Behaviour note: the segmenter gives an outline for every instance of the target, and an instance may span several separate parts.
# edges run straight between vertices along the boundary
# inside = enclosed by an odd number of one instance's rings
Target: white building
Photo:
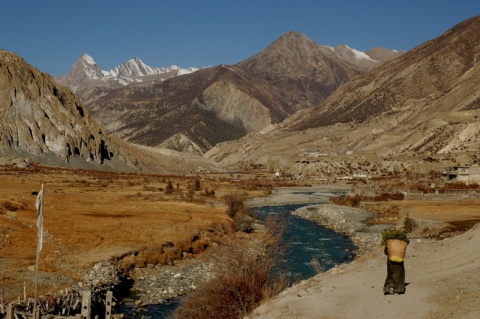
[[[480,183],[480,167],[476,166],[452,166],[444,173],[449,181],[455,181],[469,183]]]

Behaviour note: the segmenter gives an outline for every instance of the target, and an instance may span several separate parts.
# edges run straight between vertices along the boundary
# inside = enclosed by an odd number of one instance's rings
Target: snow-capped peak
[[[354,57],[358,60],[369,60],[375,62],[379,62],[375,60],[374,60],[369,56],[365,53],[361,51],[348,47],[350,46],[345,45],[346,48],[350,50],[353,54]]]
[[[79,60],[76,61],[72,68],[71,73],[72,77],[80,78],[82,82],[97,79],[102,77],[103,75],[101,70],[92,57],[85,53],[84,53]]]
[[[86,64],[90,65],[94,65],[96,64],[93,58],[87,54],[85,52],[81,57],[81,58]]]
[[[63,77],[62,84],[69,86],[74,92],[80,86],[91,80],[101,79],[104,81],[115,81],[122,85],[127,85],[131,83],[143,81],[142,76],[160,75],[163,80],[169,78],[194,72],[198,70],[198,68],[192,68],[184,69],[174,65],[162,68],[156,68],[148,66],[140,59],[136,57],[115,67],[108,71],[102,70],[90,55],[84,53],[74,64],[68,76]]]
[[[168,67],[159,68],[151,67],[147,65],[141,60],[137,57],[131,59],[126,62],[115,67],[108,71],[102,71],[105,76],[121,77],[136,78],[151,75],[162,74],[174,71],[176,71],[177,75],[178,75],[191,73],[199,69],[195,68],[182,69],[176,65],[172,65]]]
[[[124,63],[115,67],[107,72],[112,76],[136,77],[156,74],[153,68],[150,67],[144,63],[138,57],[134,57],[136,58],[131,59]]]

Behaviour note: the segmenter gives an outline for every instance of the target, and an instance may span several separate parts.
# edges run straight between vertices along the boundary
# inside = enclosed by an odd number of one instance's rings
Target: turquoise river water
[[[355,247],[349,238],[333,231],[325,228],[311,221],[294,216],[291,212],[308,204],[294,204],[290,205],[257,207],[253,209],[261,221],[270,215],[275,215],[286,221],[287,224],[283,239],[288,243],[288,252],[285,256],[286,266],[288,270],[288,276],[294,281],[310,278],[316,274],[315,269],[310,265],[313,258],[317,259],[322,267],[325,271],[339,264],[350,261],[354,258],[353,250]],[[169,304],[147,306],[148,312],[140,314],[133,313],[133,305],[126,305],[122,310],[126,317],[137,319],[143,318],[160,319],[167,318],[170,313],[177,307],[180,300],[174,300]]]

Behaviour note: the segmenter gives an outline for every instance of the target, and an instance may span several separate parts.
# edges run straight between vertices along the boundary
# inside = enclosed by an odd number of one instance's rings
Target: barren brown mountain
[[[363,72],[360,68],[343,60],[330,48],[317,44],[298,32],[291,32],[282,36],[263,51],[242,62],[232,66],[222,65],[211,68],[205,68],[191,74],[171,78],[167,80],[151,77],[141,83],[137,83],[118,88],[101,86],[98,80],[79,92],[94,118],[98,119],[112,133],[129,141],[149,146],[161,146],[185,152],[202,154],[220,142],[237,139],[249,133],[260,131],[284,120],[297,110],[310,107],[322,101],[341,84]]]
[[[392,148],[391,153],[413,152],[421,154],[445,153],[451,151],[471,151],[478,150],[478,139],[480,135],[477,117],[480,106],[480,94],[478,90],[480,82],[480,17],[475,17],[456,26],[436,39],[429,41],[366,75],[354,79],[337,90],[326,102],[287,124],[287,128],[298,129],[332,125],[336,123],[363,123],[372,125],[372,137],[361,147],[380,148]]]
[[[269,80],[272,91],[295,110],[303,109],[320,103],[334,91],[337,87],[363,72],[360,68],[353,64],[344,61],[331,48],[320,45],[298,32],[287,32],[263,51],[243,61],[238,64],[241,68],[261,78]]]
[[[252,131],[256,131],[268,125],[285,119],[288,114],[287,106],[271,94],[263,81],[252,76],[237,67],[221,65],[217,67],[200,70],[191,74],[173,78],[166,81],[156,81],[132,84],[121,89],[113,91],[97,100],[90,108],[93,116],[100,120],[113,133],[129,141],[150,146],[160,146],[164,140],[169,148],[202,153],[221,141],[236,139]],[[176,147],[171,147],[176,138],[180,141]]]
[[[234,167],[237,163],[262,165],[297,173],[323,175],[332,173],[349,175],[355,172],[401,173],[419,166],[428,169],[445,167],[451,165],[468,165],[478,163],[478,150],[480,146],[480,125],[478,119],[480,112],[480,33],[480,17],[474,17],[454,27],[435,39],[431,40],[366,74],[354,78],[340,87],[324,102],[312,108],[298,112],[269,133],[252,135],[239,141],[221,145],[211,150],[206,156]]]

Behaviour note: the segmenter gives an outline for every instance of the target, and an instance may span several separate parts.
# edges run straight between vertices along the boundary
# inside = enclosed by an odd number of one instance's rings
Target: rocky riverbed
[[[290,203],[306,203],[311,204],[293,212],[294,215],[311,220],[350,237],[356,246],[358,255],[366,254],[370,259],[360,257],[351,263],[342,265],[326,273],[321,277],[315,277],[303,284],[292,287],[275,299],[282,301],[282,297],[291,296],[292,304],[277,306],[264,306],[268,309],[291,309],[300,301],[311,301],[318,307],[318,300],[329,300],[335,292],[341,300],[354,300],[367,293],[368,297],[356,302],[356,308],[367,307],[372,304],[371,301],[383,297],[380,289],[366,289],[364,288],[382,286],[383,276],[377,276],[385,267],[385,261],[381,247],[381,231],[393,224],[376,224],[371,222],[376,214],[360,209],[329,204],[328,198],[337,194],[329,193],[327,189],[306,188],[305,190],[293,189],[282,189],[270,197],[253,200],[254,206],[265,206],[284,205]],[[132,292],[140,301],[136,305],[158,304],[194,290],[197,284],[210,276],[211,265],[200,259],[193,259],[180,261],[168,266],[152,266],[137,269],[131,274],[135,281]],[[425,276],[435,274],[430,270],[432,257],[426,255],[422,247],[426,245],[449,245],[445,240],[439,244],[432,240],[420,239],[412,241],[409,254],[409,269],[415,269],[409,276],[417,284],[410,287],[407,296],[414,296],[402,304],[403,297],[398,299],[399,304],[393,308],[412,309],[408,305],[427,299],[415,291],[416,287],[421,286]],[[298,317],[306,307],[314,307],[302,305],[296,310],[279,316],[275,314],[271,318]],[[436,281],[448,284],[452,279],[450,273],[446,273]],[[375,312],[379,305],[383,305],[383,299],[374,303],[373,309],[368,308],[368,312]],[[329,310],[346,307],[334,307],[336,303],[326,302]],[[306,298],[312,293],[319,293],[323,291],[322,297]],[[385,313],[390,311],[392,301],[385,302]],[[432,280],[426,280],[422,287],[426,289],[431,286]],[[329,280],[345,280],[348,284],[341,282],[329,285]],[[356,271],[340,276],[345,270],[352,268]],[[102,274],[101,267],[97,267],[99,276],[108,276],[108,273]],[[448,259],[448,262],[440,263],[446,267],[456,258]],[[445,296],[449,296],[450,291],[445,288]],[[446,248],[435,246],[434,251]],[[363,282],[351,285],[355,280]],[[91,278],[95,277],[94,273],[88,273]],[[321,290],[317,283],[322,280]],[[315,313],[322,313],[327,310],[320,310]],[[465,283],[473,277],[465,278]],[[357,269],[364,264],[364,268]],[[472,303],[471,299],[464,299]],[[451,252],[456,253],[458,248]],[[466,283],[462,288],[467,287]]]
[[[208,262],[193,259],[191,260],[178,262],[173,265],[151,265],[145,268],[138,268],[133,271],[131,275],[134,280],[133,286],[131,290],[132,294],[138,298],[137,304],[162,304],[171,299],[178,297],[195,290],[197,285],[202,281],[208,279],[211,275],[211,270],[212,264]]]
[[[309,205],[296,210],[292,214],[315,222],[325,227],[349,237],[356,246],[356,254],[361,255],[377,250],[381,245],[381,233],[383,229],[391,227],[396,221],[389,224],[376,224],[371,222],[377,215],[364,209],[329,204],[329,198],[348,193],[349,189],[344,186],[319,186],[317,187],[289,188],[277,189],[271,196],[251,199],[247,203],[250,207],[261,206],[274,206],[290,204],[309,204]],[[211,277],[212,264],[199,257],[174,262],[170,265],[149,265],[144,268],[137,268],[129,274],[134,281],[131,291],[131,295],[136,301],[137,307],[153,304],[163,304],[170,300],[194,291],[199,283]],[[87,279],[85,285],[92,285],[112,276],[111,267],[106,264],[100,264],[84,274]]]
[[[312,204],[294,211],[293,214],[312,221],[350,237],[357,247],[357,255],[379,247],[381,240],[380,233],[387,225],[380,225],[368,226],[368,221],[373,218],[374,214],[361,209],[328,204],[329,198],[338,194],[348,192],[348,188],[338,187],[319,186],[321,187],[289,188],[277,189],[272,196],[252,199],[246,203],[251,206],[271,206],[298,203],[310,203]],[[170,265],[149,265],[144,268],[137,268],[130,273],[133,284],[131,291],[131,295],[136,301],[137,306],[153,304],[161,304],[195,290],[197,285],[211,276],[212,264],[200,258],[194,258],[174,262]],[[113,266],[107,263],[99,263],[90,270],[85,272],[85,280],[84,287],[93,285],[110,280],[114,274]]]
[[[349,237],[357,247],[356,254],[362,254],[373,250],[381,245],[381,233],[383,229],[391,227],[392,225],[383,224],[368,226],[370,220],[375,217],[373,213],[357,208],[348,207],[330,204],[317,204],[304,207],[292,212],[293,215],[313,221],[327,228],[332,229]]]

